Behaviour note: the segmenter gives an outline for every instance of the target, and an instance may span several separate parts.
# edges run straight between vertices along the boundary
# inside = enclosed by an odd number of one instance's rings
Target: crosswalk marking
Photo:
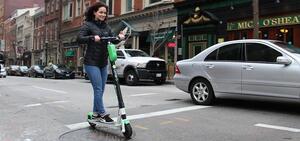
[[[159,116],[171,114],[182,112],[190,111],[195,110],[211,107],[212,106],[202,106],[198,105],[200,106],[193,106],[178,108],[167,110],[160,111],[147,113],[135,115],[127,116],[128,120],[142,119],[147,118]],[[69,129],[74,130],[89,127],[89,126],[88,122],[81,122],[83,123],[78,123],[66,125]],[[116,120],[116,117],[112,118],[115,120]]]
[[[281,126],[272,125],[259,123],[257,124],[254,125],[254,126],[266,128],[274,129],[287,131],[292,132],[300,132],[300,129],[287,127]]]

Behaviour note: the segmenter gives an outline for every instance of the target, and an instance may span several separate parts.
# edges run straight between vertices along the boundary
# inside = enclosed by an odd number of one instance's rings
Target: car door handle
[[[214,65],[213,64],[208,64],[204,66],[207,66],[205,67],[210,69],[214,68]]]
[[[246,65],[242,67],[244,70],[253,70],[253,67],[249,65]]]

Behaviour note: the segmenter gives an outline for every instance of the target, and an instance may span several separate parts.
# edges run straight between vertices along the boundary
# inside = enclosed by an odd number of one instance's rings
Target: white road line
[[[189,106],[191,107],[186,107],[173,109],[161,111],[148,113],[141,114],[128,116],[126,117],[130,120],[140,119],[153,117],[165,115],[177,113],[182,112],[188,111],[201,109],[210,107],[212,106]],[[81,122],[83,123],[78,123],[66,125],[65,126],[70,129],[73,130],[89,127],[89,126],[88,122]],[[112,118],[116,121],[117,117]]]
[[[66,103],[70,101],[54,101],[52,102],[46,102],[43,104],[53,104],[62,103]]]
[[[70,102],[68,101],[54,101],[52,102],[38,103],[32,104],[24,105],[25,108],[31,107],[35,107],[40,106],[44,104],[52,104],[63,103]]]
[[[31,86],[38,89],[50,91],[63,94],[67,94],[67,92],[58,90],[50,89],[37,86]]]
[[[129,95],[135,97],[142,96],[155,95],[160,94],[158,93],[144,93],[140,94],[137,94]]]
[[[27,108],[28,107],[32,107],[41,106],[43,104],[39,103],[35,103],[37,104],[31,104],[25,105],[23,106]]]
[[[272,125],[265,124],[259,123],[257,124],[254,125],[254,126],[266,128],[274,129],[287,131],[292,132],[300,132],[300,129],[287,127]]]

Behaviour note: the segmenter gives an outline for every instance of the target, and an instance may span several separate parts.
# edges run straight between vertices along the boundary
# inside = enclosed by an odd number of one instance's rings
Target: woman
[[[106,23],[107,19],[107,15],[108,7],[101,2],[98,2],[89,7],[85,14],[85,21],[80,30],[77,39],[79,43],[83,44],[87,44],[87,48],[86,53],[84,57],[84,67],[87,74],[91,82],[93,89],[94,93],[93,116],[96,119],[98,119],[103,122],[114,122],[106,112],[103,103],[103,95],[106,82],[107,78],[107,70],[108,60],[107,43],[101,41],[101,37],[114,36],[112,32],[110,27]],[[123,39],[124,35],[120,31],[119,38]]]

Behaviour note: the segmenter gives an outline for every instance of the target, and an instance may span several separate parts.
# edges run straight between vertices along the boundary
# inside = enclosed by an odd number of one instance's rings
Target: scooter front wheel
[[[129,123],[124,125],[125,127],[125,132],[122,134],[128,139],[130,139],[132,135],[133,131],[132,133],[132,128],[130,124]]]

